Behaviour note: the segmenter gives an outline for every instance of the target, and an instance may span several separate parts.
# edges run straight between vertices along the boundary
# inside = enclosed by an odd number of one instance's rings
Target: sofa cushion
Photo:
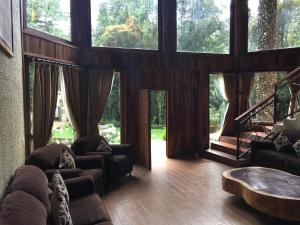
[[[293,144],[292,148],[294,152],[295,152],[298,157],[300,157],[300,138],[298,141]]]
[[[59,168],[64,169],[74,169],[76,168],[75,163],[74,157],[67,151],[64,148],[61,152],[60,156],[59,167]]]
[[[87,152],[95,151],[99,144],[102,139],[102,136],[98,135],[92,135],[88,136],[79,138],[72,144],[71,148],[75,153],[77,155],[81,155]]]
[[[21,191],[16,191],[8,195],[7,195],[3,201],[0,216],[0,224],[11,225],[47,225],[47,211],[43,205],[38,199],[31,195],[25,192]]]
[[[285,136],[282,132],[276,139],[275,137],[274,144],[277,151],[283,151],[289,149],[292,145],[292,143],[287,136]]]
[[[26,161],[26,164],[31,164],[36,166],[44,170],[56,168],[58,168],[60,157],[62,150],[64,149],[67,151],[74,157],[74,153],[68,148],[68,146],[61,144],[50,144],[52,145],[45,146],[35,150],[34,152],[30,154],[30,155]]]
[[[291,155],[289,155],[286,159],[284,163],[284,168],[288,171],[294,173],[298,175],[300,175],[300,160],[297,156]]]
[[[46,176],[43,171],[38,168],[34,166],[26,165],[28,166],[23,166],[19,168],[16,170],[14,178],[12,182],[12,191],[23,191],[34,196],[35,197],[44,205],[48,213],[50,213],[50,206],[49,195],[48,180]]]
[[[63,189],[61,187],[59,183],[58,186],[54,187],[54,191],[52,196],[51,199],[51,214],[52,220],[55,225],[73,225],[73,224],[70,213],[68,203],[65,197],[65,193]]]
[[[101,223],[103,221],[110,221],[110,218],[103,203],[98,194],[94,193],[95,194],[88,195],[84,197],[76,199],[70,202],[70,206],[69,204],[71,215],[74,225],[85,225]]]
[[[62,194],[65,199],[68,205],[69,203],[69,194],[66,186],[62,177],[58,171],[56,171],[53,175],[52,182],[53,192],[55,193],[60,192],[58,193]]]
[[[289,155],[288,153],[282,152],[278,152],[274,150],[259,150],[255,152],[255,158],[256,164],[265,166],[270,167],[268,166],[273,167],[278,169],[282,169],[285,160]]]

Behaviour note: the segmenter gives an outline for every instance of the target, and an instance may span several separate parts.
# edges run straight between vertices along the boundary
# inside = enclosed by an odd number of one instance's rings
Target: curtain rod
[[[82,66],[84,65],[78,65],[74,64],[66,63],[61,62],[52,60],[39,58],[31,56],[25,56],[31,58],[33,60],[41,62],[45,62],[55,64],[64,66],[77,67],[83,68],[100,69],[112,69],[119,70],[123,68],[110,66],[105,66],[89,65],[91,66],[86,65]]]

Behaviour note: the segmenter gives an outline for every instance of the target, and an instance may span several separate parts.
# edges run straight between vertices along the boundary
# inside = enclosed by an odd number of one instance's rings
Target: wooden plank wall
[[[90,32],[91,28],[89,2],[80,0],[72,0],[71,15],[72,19],[72,43],[58,41],[48,36],[48,38],[29,31],[24,31],[24,54],[28,55],[53,59],[64,62],[75,63],[87,66],[106,66],[113,67],[121,71],[122,89],[122,141],[133,144],[137,161],[145,165],[145,152],[141,151],[144,138],[143,134],[139,134],[142,125],[137,120],[139,115],[144,109],[139,103],[139,90],[144,89],[157,89],[170,91],[170,117],[172,114],[174,120],[183,120],[170,126],[169,134],[174,138],[170,142],[170,146],[180,143],[180,149],[174,147],[169,156],[179,156],[191,150],[192,145],[192,152],[199,152],[209,147],[209,115],[208,111],[209,85],[209,74],[215,72],[234,72],[261,71],[290,70],[300,65],[300,48],[247,53],[247,16],[248,12],[247,1],[241,0],[232,0],[231,9],[231,41],[230,54],[201,54],[176,52],[176,0],[159,0],[159,11],[165,14],[159,17],[159,50],[133,50],[90,47]],[[175,129],[187,133],[182,136],[175,132]],[[188,72],[192,70],[197,71],[193,74]]]

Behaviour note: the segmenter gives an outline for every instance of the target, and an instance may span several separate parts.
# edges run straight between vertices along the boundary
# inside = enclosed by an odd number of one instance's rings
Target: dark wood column
[[[159,18],[160,30],[160,34],[159,41],[162,43],[159,45],[161,49],[162,64],[166,67],[171,67],[175,65],[176,58],[177,32],[177,27],[176,8],[177,10],[176,4],[177,0],[160,0],[159,6],[160,6],[159,10],[162,14]]]

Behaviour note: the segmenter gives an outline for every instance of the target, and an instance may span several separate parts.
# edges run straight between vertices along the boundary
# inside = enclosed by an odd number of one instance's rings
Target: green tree
[[[102,2],[99,7],[97,20],[97,24],[92,37],[94,46],[122,47],[129,48],[143,48],[156,49],[158,45],[157,38],[158,40],[157,27],[157,7],[153,0],[142,1],[140,0],[129,0],[127,1],[117,0],[108,1]]]
[[[60,0],[42,0],[44,1],[36,0],[28,0],[26,9],[27,17],[27,25],[32,28],[66,39],[70,40],[70,32],[71,31],[67,32],[60,28],[57,22],[64,21],[70,21],[70,14],[65,14],[62,10],[60,6]]]
[[[229,29],[228,22],[221,19],[222,12],[214,3],[214,1],[208,0],[178,0],[177,3],[178,8],[177,13],[177,49],[184,51],[192,51],[212,53],[227,53],[229,50]]]

